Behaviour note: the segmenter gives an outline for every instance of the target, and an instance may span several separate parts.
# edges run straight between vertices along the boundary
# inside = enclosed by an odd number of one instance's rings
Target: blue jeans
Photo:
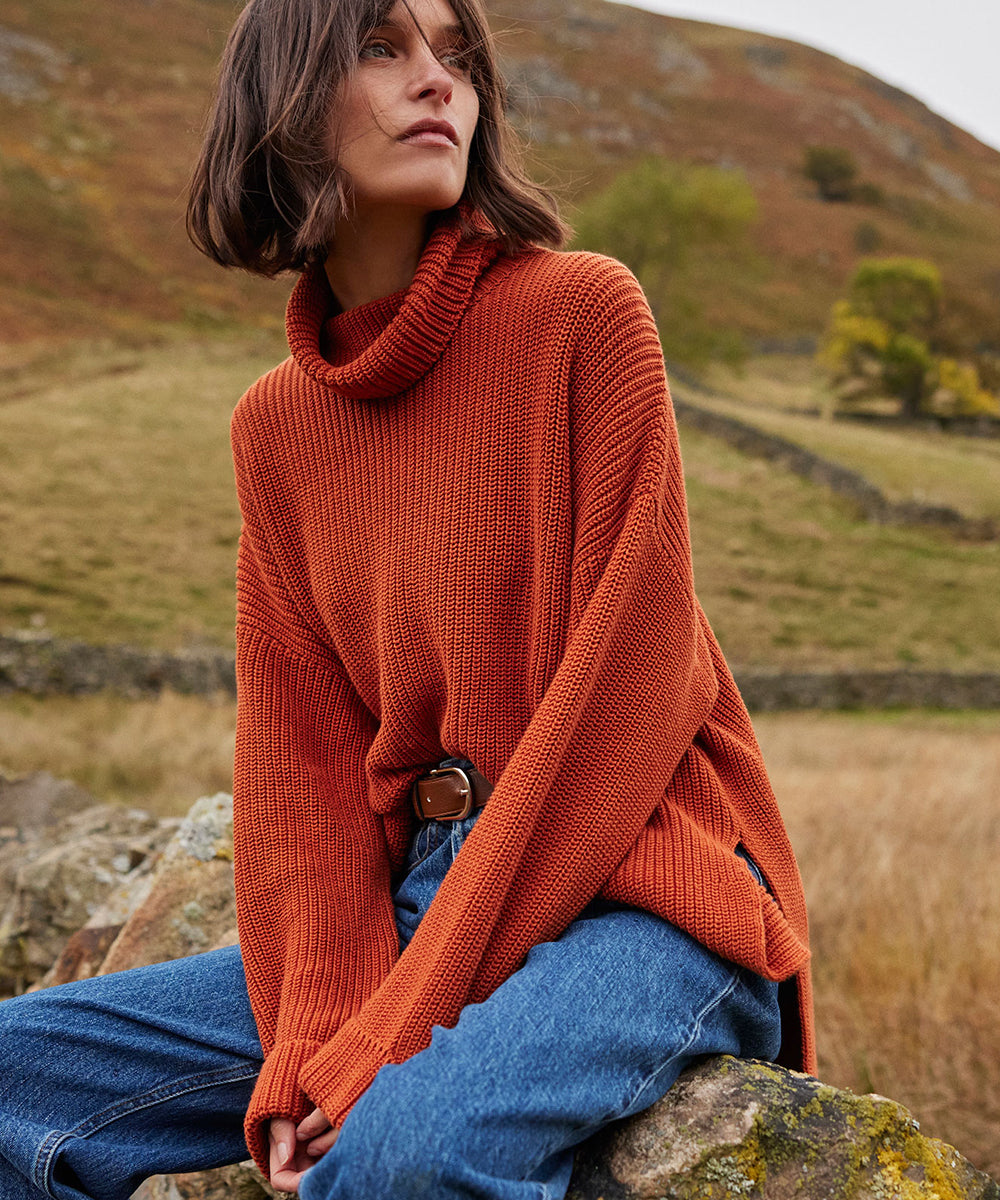
[[[659,1099],[691,1060],[715,1052],[772,1059],[779,1045],[777,986],[718,958],[668,923],[643,911],[595,900],[558,940],[533,947],[523,966],[482,1004],[466,1006],[455,1028],[435,1027],[430,1046],[403,1064],[384,1066],[348,1116],[332,1149],[303,1177],[301,1200],[395,1200],[431,1196],[438,1200],[563,1200],[569,1183],[574,1146],[611,1121],[639,1112]],[[0,1003],[0,1196],[5,1200],[125,1200],[149,1175],[200,1170],[246,1158],[241,1124],[262,1058],[238,950],[231,948],[43,991]],[[477,817],[456,823],[426,822],[418,827],[395,899],[401,945],[407,943]]]

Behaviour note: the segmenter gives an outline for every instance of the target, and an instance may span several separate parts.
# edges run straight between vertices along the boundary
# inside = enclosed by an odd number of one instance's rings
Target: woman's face
[[[346,82],[334,110],[333,147],[338,163],[351,179],[356,210],[369,213],[378,208],[416,208],[425,214],[449,208],[459,202],[465,187],[471,143],[479,116],[479,100],[467,65],[467,45],[455,13],[445,0],[409,0],[409,7],[400,0],[362,47],[357,69]]]

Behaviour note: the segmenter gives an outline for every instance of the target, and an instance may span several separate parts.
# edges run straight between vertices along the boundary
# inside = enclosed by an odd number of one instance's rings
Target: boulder
[[[950,1147],[922,1134],[911,1114],[899,1104],[876,1095],[859,1096],[769,1064],[720,1057],[686,1071],[665,1098],[644,1113],[593,1138],[579,1152],[567,1200],[727,1200],[732,1197],[784,1200],[1000,1200],[1000,1187]]]
[[[198,800],[176,831],[156,864],[151,883],[110,947],[99,974],[170,960],[209,950],[231,936],[236,920],[233,874],[232,796],[222,793]]]
[[[94,805],[94,797],[70,781],[58,779],[47,772],[38,772],[26,776],[11,778],[0,773],[0,827],[17,827],[23,830],[52,830],[66,817]]]
[[[913,1117],[901,1105],[877,1095],[859,1096],[770,1064],[719,1056],[686,1071],[663,1100],[632,1119],[616,1124],[582,1145],[566,1200],[820,1200],[1000,1200],[1000,1188],[950,1147],[923,1135]],[[224,1169],[148,1180],[132,1200],[264,1200],[278,1195],[249,1162]]]
[[[90,794],[69,781],[58,779],[44,771],[21,777],[7,777],[0,771],[0,915],[5,911],[14,889],[18,872],[27,861],[37,857],[50,844],[60,821],[67,816],[97,804]]]
[[[132,1196],[132,1200],[277,1200],[287,1194],[275,1191],[250,1162],[241,1164],[204,1172],[155,1177],[145,1182]]]
[[[169,834],[154,817],[140,811],[109,805],[90,807],[64,818],[44,839],[57,843],[44,850],[33,841],[25,844],[24,862],[15,874],[13,887],[0,920],[0,993],[15,993],[40,980],[52,965],[73,933],[88,923],[114,889],[158,851]]]

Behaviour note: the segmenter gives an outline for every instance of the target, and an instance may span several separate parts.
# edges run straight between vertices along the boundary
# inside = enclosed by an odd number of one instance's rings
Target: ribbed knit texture
[[[235,779],[237,892],[242,952],[266,1059],[247,1117],[248,1144],[262,1166],[269,1117],[301,1117],[316,1104],[338,1125],[384,1063],[402,1061],[428,1044],[433,1024],[453,1026],[465,1004],[485,1000],[539,941],[555,938],[596,894],[659,913],[724,957],[774,979],[788,980],[783,1062],[814,1068],[806,916],[801,883],[744,706],[694,594],[681,464],[657,332],[642,292],[625,267],[599,255],[531,250],[510,258],[490,239],[461,240],[457,224],[445,220],[433,234],[409,290],[335,316],[323,274],[304,274],[288,303],[287,325],[292,357],[249,389],[233,417],[233,446],[244,523],[238,571],[239,720]],[[390,890],[413,828],[408,789],[428,765],[450,755],[471,759],[497,787],[404,954],[399,954]],[[741,841],[760,864],[777,899],[756,884],[732,850]]]

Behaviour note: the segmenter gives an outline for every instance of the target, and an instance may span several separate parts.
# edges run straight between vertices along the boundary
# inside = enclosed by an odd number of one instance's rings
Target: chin
[[[438,172],[432,175],[414,178],[412,172],[405,178],[386,181],[385,185],[357,197],[359,203],[367,207],[388,207],[421,209],[428,213],[448,210],[457,205],[465,194],[466,176],[449,178]]]

